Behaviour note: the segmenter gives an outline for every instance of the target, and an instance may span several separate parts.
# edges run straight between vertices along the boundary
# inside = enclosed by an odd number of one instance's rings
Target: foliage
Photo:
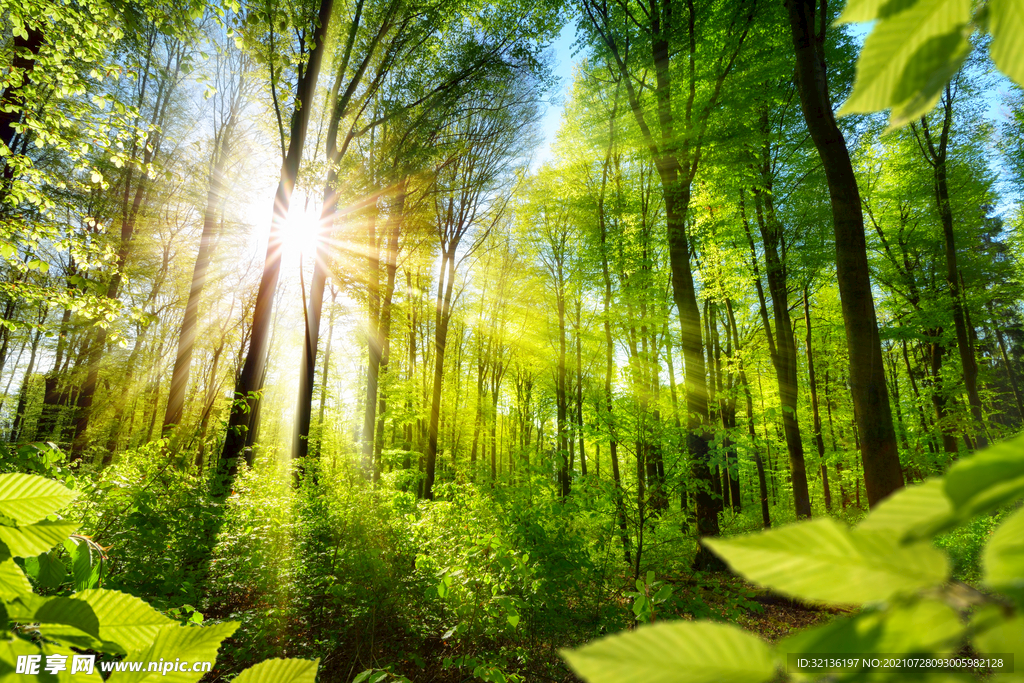
[[[904,126],[930,111],[938,101],[948,81],[956,74],[972,50],[970,34],[977,29],[991,34],[990,55],[996,66],[1018,84],[1024,84],[1024,42],[1019,38],[1024,32],[1024,14],[1016,0],[989,0],[985,3],[976,3],[977,8],[972,17],[972,3],[967,0],[913,0],[895,3],[876,0],[848,0],[839,22],[877,22],[865,42],[857,66],[857,78],[853,91],[838,114],[868,113],[891,108],[890,129]]]
[[[797,599],[863,606],[860,613],[793,635],[771,648],[736,627],[706,623],[665,623],[618,635],[563,653],[573,669],[588,681],[768,681],[790,654],[808,656],[844,653],[899,653],[924,655],[957,652],[967,643],[979,654],[1024,656],[1020,627],[1024,577],[1021,526],[1024,515],[1019,503],[1024,496],[1024,436],[992,447],[954,465],[946,475],[896,493],[871,512],[857,527],[849,530],[830,520],[816,520],[731,539],[705,540],[733,569],[751,581]],[[993,532],[983,553],[983,582],[993,593],[983,593],[960,583],[949,583],[949,562],[943,553],[930,547],[928,540],[941,530],[961,527],[1010,504],[1015,510]],[[876,680],[883,672],[851,671],[835,667],[841,680]],[[888,674],[892,680],[903,680],[904,671]],[[960,613],[970,616],[969,623],[962,622]]]
[[[76,482],[73,471],[68,465],[66,454],[55,444],[51,442],[45,443],[29,443],[18,445],[0,444],[0,472],[7,473],[21,473],[36,474],[47,478],[60,480],[73,489]]]
[[[218,520],[218,508],[209,495],[207,479],[169,456],[167,440],[157,440],[139,448],[121,453],[118,461],[101,472],[90,484],[89,494],[80,501],[83,528],[88,529],[94,541],[108,548],[110,557],[106,573],[108,586],[144,596],[161,609],[178,608],[201,603],[200,587],[205,581],[206,563],[209,555],[208,544],[214,535]]]
[[[79,494],[59,482],[34,475],[20,474],[0,474],[0,540],[2,589],[4,634],[0,655],[4,675],[18,668],[18,657],[37,656],[37,664],[46,655],[72,655],[71,647],[112,656],[123,656],[132,661],[155,662],[175,658],[193,662],[214,661],[221,642],[237,629],[237,623],[225,622],[203,627],[176,623],[141,600],[117,590],[89,587],[93,582],[79,583],[79,556],[73,558],[76,590],[45,598],[35,593],[17,558],[37,583],[48,582],[41,568],[44,558],[50,558],[51,548],[79,526],[56,514]],[[236,679],[250,683],[314,683],[318,661],[274,660],[256,665]],[[121,676],[117,671],[109,680],[122,681],[158,680],[166,671],[140,676]],[[67,675],[37,666],[38,680],[63,680]],[[203,672],[176,672],[173,680],[198,682]],[[36,560],[34,573],[28,560]]]

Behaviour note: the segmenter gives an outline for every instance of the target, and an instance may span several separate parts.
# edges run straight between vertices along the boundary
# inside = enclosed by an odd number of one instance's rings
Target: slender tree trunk
[[[8,441],[17,442],[20,438],[25,418],[24,414],[26,409],[31,378],[34,371],[38,347],[43,331],[41,325],[32,337],[29,362],[24,377],[15,411],[14,419]]]
[[[324,188],[314,262],[305,314],[304,342],[301,351],[298,394],[292,452],[294,458],[302,458],[308,454],[308,440],[312,414],[312,401],[314,390],[316,358],[325,288],[328,277],[330,255],[327,250],[327,239],[332,232],[338,212],[339,192],[338,166],[345,150],[337,144],[340,122],[347,110],[388,21],[382,22],[381,28],[372,40],[366,55],[357,67],[347,87],[342,91],[342,81],[347,74],[356,37],[360,27],[364,0],[357,0],[338,71],[331,88],[332,109],[325,143],[328,166],[327,177]]]
[[[932,389],[931,398],[936,415],[936,422],[940,432],[943,444],[943,449],[952,459],[956,459],[959,451],[954,431],[948,420],[948,400],[944,390],[944,382],[941,376],[941,371],[945,349],[940,340],[942,329],[935,331],[934,340],[929,346]]]
[[[771,194],[771,179],[767,168],[762,167],[762,177],[767,189],[763,192],[755,190],[756,212],[764,249],[767,282],[772,301],[772,308],[777,338],[776,351],[772,358],[776,373],[782,410],[782,418],[788,453],[796,514],[798,518],[811,517],[811,511],[802,439],[797,415],[798,405],[798,372],[795,334],[789,314],[787,272],[785,264],[779,254],[779,245],[782,239],[782,226],[776,214]],[[764,113],[762,126],[767,127],[767,112]]]
[[[606,417],[609,441],[609,452],[615,496],[616,513],[626,566],[631,565],[631,545],[625,513],[624,499],[617,450],[612,382],[615,371],[614,358],[614,345],[611,326],[612,284],[608,256],[608,218],[605,205],[606,201],[607,185],[611,159],[615,143],[618,90],[617,85],[609,122],[610,132],[608,150],[603,164],[601,188],[598,199],[598,220],[600,231],[601,257],[603,284],[603,325],[605,336],[605,370],[604,393]]]
[[[264,268],[258,290],[253,314],[250,344],[235,391],[236,402],[232,406],[222,457],[222,474],[232,480],[237,470],[237,458],[241,456],[246,444],[250,413],[256,415],[268,358],[273,305],[281,268],[282,241],[293,191],[298,173],[320,67],[325,49],[326,39],[333,7],[333,0],[321,0],[309,58],[296,83],[295,107],[292,113],[288,146],[282,165],[272,211],[272,221]],[[251,451],[246,451],[247,457],[251,461]]]
[[[947,149],[953,114],[953,98],[951,86],[947,83],[942,103],[943,113],[943,123],[937,146],[931,136],[926,117],[922,117],[921,126],[925,143],[921,148],[934,171],[934,192],[943,230],[946,279],[952,301],[954,326],[968,401],[975,424],[976,447],[983,448],[988,445],[982,406],[977,385],[978,367],[970,337],[962,288],[960,284],[958,261],[947,177]],[[915,125],[913,133],[918,134]]]
[[[583,384],[581,346],[581,336],[582,332],[581,321],[581,299],[577,298],[575,302],[576,356],[576,423],[579,439],[579,452],[581,475],[587,477],[587,464],[583,428]]]
[[[212,257],[217,223],[216,219],[218,210],[224,200],[224,174],[232,144],[232,138],[237,119],[237,105],[232,108],[229,120],[219,132],[219,144],[214,153],[203,220],[203,227],[184,315],[179,333],[176,358],[172,374],[163,426],[165,430],[181,423],[190,373],[192,356],[197,332],[199,305],[206,282]]]
[[[436,307],[434,380],[431,396],[431,405],[427,437],[426,468],[423,492],[423,497],[428,500],[433,499],[433,488],[436,472],[436,462],[444,361],[451,310],[451,299],[455,276],[455,250],[458,244],[453,244],[442,256],[440,272],[438,283]]]
[[[567,426],[566,354],[566,333],[564,279],[561,259],[558,264],[557,281],[557,310],[559,326],[559,353],[556,374],[556,415],[558,435],[558,454],[560,493],[563,501],[569,496],[571,487],[570,479],[569,442]]]
[[[380,376],[387,376],[390,359],[392,308],[397,270],[400,231],[404,213],[406,195],[405,182],[399,182],[388,222],[388,237],[385,266],[386,272],[385,288],[380,313],[380,324],[378,334],[381,347]],[[375,482],[379,481],[381,470],[381,458],[384,436],[383,431],[387,397],[385,391],[380,391],[377,433],[375,437],[373,478]]]
[[[321,454],[325,431],[325,413],[326,409],[328,380],[330,373],[330,362],[336,309],[335,304],[338,291],[332,285],[331,294],[332,292],[328,329],[328,336],[323,361],[321,376],[319,404],[318,427],[318,436],[314,456],[319,458]]]
[[[363,222],[366,227],[366,270],[365,281],[367,293],[368,311],[367,330],[366,334],[368,353],[366,388],[364,399],[362,438],[362,468],[367,479],[371,478],[373,471],[373,453],[374,433],[381,358],[383,353],[383,342],[380,335],[380,257],[376,233],[377,207],[374,202],[368,209],[370,217]]]
[[[845,140],[834,119],[824,59],[824,30],[828,21],[824,11],[819,18],[821,26],[819,34],[815,36],[816,0],[786,0],[796,57],[796,76],[804,118],[823,164],[831,198],[837,257],[837,276],[850,360],[850,380],[857,416],[869,506],[874,506],[904,485],[898,454],[885,376],[871,286],[860,197]]]
[[[805,347],[807,359],[809,392],[811,400],[814,438],[819,457],[820,472],[823,488],[824,499],[826,511],[831,512],[832,501],[828,477],[827,463],[825,461],[825,450],[819,408],[812,344],[812,330],[810,314],[808,286],[804,286],[804,309],[806,328],[806,336]]]

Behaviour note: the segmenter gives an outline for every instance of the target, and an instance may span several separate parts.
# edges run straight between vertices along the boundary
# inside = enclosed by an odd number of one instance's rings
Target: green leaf
[[[43,521],[32,525],[16,528],[4,526],[0,526],[0,539],[7,547],[12,555],[16,557],[28,557],[35,556],[47,551],[76,531],[79,525],[75,522],[63,521]]]
[[[857,63],[857,74],[853,91],[837,114],[867,113],[891,109],[890,128],[901,126],[933,109],[945,85],[969,53],[971,46],[967,39],[970,16],[970,0],[919,0],[899,12],[880,20],[866,40]]]
[[[875,531],[851,531],[830,519],[820,519],[730,539],[703,539],[704,543],[723,558],[738,572],[751,581],[798,598],[857,604],[884,600],[897,593],[914,591],[944,582],[949,574],[948,561],[942,553],[926,543],[901,547],[890,533]]]
[[[1024,436],[997,444],[955,464],[945,476],[945,492],[954,505],[954,515],[940,530],[954,526],[975,516],[995,509],[1024,495]]]
[[[25,558],[24,568],[27,575],[36,581],[40,587],[49,589],[57,587],[67,580],[67,572],[62,561],[56,558],[54,551],[50,550],[35,557]]]
[[[632,610],[635,616],[639,617],[644,610],[647,603],[647,599],[645,595],[640,595],[636,600],[632,606]]]
[[[64,541],[63,546],[68,552],[72,560],[72,571],[76,590],[81,591],[96,587],[98,584],[102,567],[102,559],[97,552],[95,559],[90,545],[87,541],[69,538]]]
[[[900,540],[919,540],[929,527],[947,518],[953,510],[952,504],[944,492],[942,479],[932,478],[919,485],[904,488],[884,500],[880,505],[873,509],[857,528],[863,531],[887,531]]]
[[[673,587],[669,585],[666,585],[661,587],[655,595],[653,599],[654,601],[659,603],[662,602],[670,597],[673,591]]]
[[[989,0],[988,6],[989,14],[989,29],[992,36],[990,47],[990,54],[993,61],[1002,72],[1019,85],[1024,85],[1024,40],[1020,37],[1024,36],[1024,8],[1018,0]]]
[[[144,650],[132,652],[128,658],[138,661],[156,662],[161,659],[172,661],[176,659],[192,662],[215,662],[220,643],[238,628],[238,622],[226,622],[204,627],[182,626],[173,624],[160,629],[153,643]],[[152,683],[158,681],[165,683],[195,683],[203,676],[202,672],[182,671],[165,673],[158,671],[143,671],[141,672],[116,672],[108,679],[108,683]]]
[[[234,683],[315,683],[319,663],[319,659],[308,660],[302,659],[269,659],[244,670],[234,681]]]
[[[93,649],[103,649],[98,637],[99,623],[95,614],[89,605],[67,597],[55,597],[47,598],[32,595],[20,597],[8,604],[10,616],[15,622],[26,624],[34,624],[41,634],[47,638],[74,647]]]
[[[67,488],[63,483],[35,475],[17,473],[13,474],[0,474],[0,513],[13,519],[20,525],[36,523],[61,509],[77,496],[78,492]]]
[[[95,638],[99,638],[99,621],[91,606],[81,601],[66,597],[54,597],[47,599],[36,609],[32,619],[39,624],[40,631],[45,635],[49,635],[47,628],[50,624],[55,626],[54,632],[60,631],[59,626],[70,626]]]
[[[99,636],[102,640],[117,644],[126,653],[144,648],[152,643],[162,628],[175,624],[172,620],[164,616],[139,598],[118,591],[103,589],[91,589],[76,593],[72,598],[88,604],[98,617],[100,625]]]
[[[1003,522],[993,533],[983,552],[982,563],[984,570],[984,580],[987,585],[1013,596],[1024,606],[1024,509],[1020,509]]]
[[[835,23],[840,24],[872,21],[876,19],[883,19],[906,9],[913,5],[918,0],[848,0],[842,13]]]
[[[837,619],[823,626],[802,631],[781,641],[777,646],[779,653],[829,653],[844,654],[867,653],[928,653],[940,651],[944,646],[955,645],[964,629],[955,610],[944,604],[930,599],[908,606],[894,607],[884,610],[869,610],[852,617]]]
[[[634,631],[617,634],[595,641],[575,650],[562,650],[561,654],[577,674],[589,683],[758,683],[774,676],[775,666],[770,649],[758,638],[732,625],[680,621],[640,627]]]
[[[0,563],[0,597],[5,601],[9,601],[19,596],[33,593],[31,585],[20,567],[15,563],[13,559],[8,559]]]
[[[979,627],[982,623],[988,626],[975,636],[971,644],[982,654],[1013,654],[1015,674],[998,674],[992,680],[1006,683],[1024,681],[1021,664],[1024,659],[1024,615],[1019,614],[1008,620],[997,606],[987,606],[979,609],[972,621],[972,626]]]

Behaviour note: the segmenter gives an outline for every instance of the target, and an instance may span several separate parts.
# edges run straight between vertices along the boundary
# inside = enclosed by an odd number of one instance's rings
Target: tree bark
[[[932,137],[926,117],[921,117],[921,127],[925,144],[922,145],[915,126],[913,130],[926,159],[933,168],[934,176],[934,192],[943,230],[946,277],[952,303],[954,324],[964,380],[970,410],[975,422],[975,441],[978,448],[985,448],[988,444],[982,407],[977,385],[978,368],[966,318],[966,312],[960,280],[952,213],[947,176],[947,155],[949,136],[952,123],[953,95],[948,82],[942,100],[943,122],[937,146]]]
[[[454,252],[457,244],[451,247],[450,252],[443,252],[442,257],[436,299],[435,350],[434,372],[427,440],[426,467],[423,491],[423,497],[428,500],[433,500],[433,487],[435,479],[438,442],[438,429],[440,418],[440,408],[445,354],[451,310],[451,299],[455,275]]]
[[[173,425],[180,425],[183,417],[186,392],[189,380],[192,356],[197,332],[199,304],[207,279],[215,241],[217,211],[224,201],[225,171],[230,152],[241,103],[237,98],[232,101],[229,116],[223,127],[215,133],[216,144],[209,177],[209,185],[203,219],[203,227],[184,315],[179,333],[177,351],[171,380],[163,426],[166,431]]]
[[[843,135],[836,124],[830,99],[824,54],[824,29],[827,23],[826,12],[820,13],[821,31],[815,35],[816,0],[786,0],[796,58],[796,76],[804,118],[822,162],[829,190],[832,208],[837,258],[837,275],[850,361],[850,380],[854,403],[858,416],[858,430],[869,506],[873,507],[904,485],[894,431],[871,287],[861,202],[852,165]]]
[[[250,344],[235,390],[235,401],[232,405],[221,463],[221,474],[228,480],[233,479],[237,471],[237,460],[243,453],[250,424],[249,414],[257,411],[268,357],[273,304],[281,269],[283,233],[300,164],[319,72],[325,50],[326,38],[333,8],[333,0],[321,0],[309,58],[296,83],[295,108],[292,112],[288,145],[283,161],[272,211],[271,227],[264,267],[258,290],[253,314]],[[251,465],[251,451],[246,451],[248,464]]]
[[[824,499],[826,511],[830,513],[832,504],[828,475],[827,464],[825,460],[825,450],[819,408],[817,388],[812,347],[812,330],[809,303],[809,288],[804,286],[804,314],[806,326],[806,336],[805,347],[807,359],[809,392],[811,401],[814,439],[819,456],[820,474],[822,482]]]

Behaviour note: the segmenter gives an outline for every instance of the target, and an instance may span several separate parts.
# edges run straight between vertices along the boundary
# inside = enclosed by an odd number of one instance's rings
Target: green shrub
[[[748,580],[797,599],[859,606],[859,613],[792,635],[772,647],[736,626],[706,622],[666,622],[600,640],[563,654],[575,671],[589,683],[626,683],[631,681],[751,683],[784,679],[780,669],[803,681],[808,676],[792,661],[795,656],[857,659],[854,666],[829,666],[815,671],[819,676],[828,671],[828,680],[906,680],[924,677],[926,672],[881,668],[863,659],[873,654],[938,655],[968,651],[1020,667],[1024,661],[1024,514],[1018,503],[1024,495],[1024,436],[960,460],[945,476],[899,491],[880,505],[852,530],[830,518],[811,520],[755,534],[725,539],[705,539],[705,543]],[[947,554],[932,543],[935,536],[951,530],[970,528],[971,523],[1009,504],[1017,507],[991,534],[981,554],[983,592],[951,579],[951,566]],[[927,679],[947,681],[973,680],[961,672],[946,672]],[[998,673],[991,680],[1024,681],[1023,675]]]
[[[37,583],[51,581],[50,572],[57,572],[51,556],[54,547],[71,536],[79,525],[55,514],[79,495],[62,483],[29,473],[0,473],[0,626],[0,677],[31,675],[38,681],[63,681],[87,678],[83,672],[74,672],[75,659],[85,652],[141,662],[148,667],[140,674],[127,671],[115,672],[108,680],[116,683],[162,681],[168,670],[149,671],[147,662],[213,662],[222,641],[236,630],[237,623],[225,622],[202,627],[192,624],[179,624],[135,596],[104,588],[78,588],[45,598],[34,591],[29,576]],[[249,669],[236,678],[237,683],[315,683],[318,660],[269,660]],[[99,575],[90,562],[96,557],[89,553],[87,562],[72,561],[76,585],[84,576],[85,586],[94,584],[90,577]],[[203,670],[175,670],[170,679],[181,683],[196,683],[204,674]],[[91,665],[87,677],[99,679],[98,667]],[[48,666],[55,658],[64,668]]]

